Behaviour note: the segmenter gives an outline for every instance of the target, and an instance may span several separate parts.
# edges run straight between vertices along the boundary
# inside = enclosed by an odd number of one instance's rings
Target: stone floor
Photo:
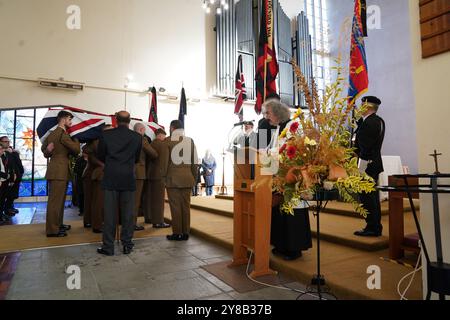
[[[57,248],[22,252],[18,265],[5,299],[16,300],[54,300],[104,299],[109,300],[204,300],[216,299],[221,300],[295,300],[299,294],[293,291],[267,287],[243,294],[239,293],[217,278],[200,268],[203,265],[231,260],[230,252],[222,248],[194,237],[187,242],[170,242],[163,237],[137,240],[134,252],[128,256],[122,254],[120,248],[116,248],[116,256],[112,257],[101,256],[96,253],[97,244]],[[81,271],[81,290],[69,290],[66,283],[70,275],[65,273],[67,266],[78,265]],[[296,282],[287,283],[286,287],[303,290],[304,286]]]

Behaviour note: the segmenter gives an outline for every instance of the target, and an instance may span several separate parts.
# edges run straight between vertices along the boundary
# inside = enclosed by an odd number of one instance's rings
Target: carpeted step
[[[345,203],[343,202],[333,201],[328,203],[327,207],[323,211],[324,213],[354,217],[354,218],[363,219],[363,217],[356,212],[355,212],[354,208],[352,204]],[[389,215],[389,205],[388,201],[381,202],[381,209],[382,215]],[[232,195],[225,196],[221,196],[217,195],[214,199],[221,200],[227,200],[231,202],[235,199]],[[404,199],[404,212],[412,212],[408,199]],[[417,199],[413,200],[417,211],[421,210],[420,209],[420,201]],[[201,210],[203,208],[200,206],[194,207]],[[221,212],[216,212],[219,214]]]
[[[216,195],[215,198],[218,199],[225,200],[229,200],[233,201],[234,200],[234,196],[232,195]]]
[[[330,214],[326,214],[322,213],[320,217],[321,225],[321,235],[322,239],[338,244],[349,247],[367,251],[375,251],[388,248],[389,244],[388,233],[389,235],[389,216],[382,216],[382,222],[384,226],[383,236],[378,238],[370,238],[358,237],[353,234],[356,231],[361,229],[365,226],[365,222],[361,219],[357,219],[353,216]],[[229,218],[231,221],[233,218],[233,202],[228,200],[219,199],[211,197],[194,197],[191,202],[191,208],[197,210]],[[405,213],[405,234],[417,232],[412,217],[411,213]],[[314,238],[316,235],[316,223],[311,210],[310,216],[311,224],[311,228]],[[342,203],[338,203],[339,207]]]
[[[321,244],[321,272],[325,277],[327,284],[340,299],[367,299],[392,300],[399,299],[397,292],[397,284],[400,279],[412,270],[404,266],[379,259],[388,256],[388,250],[372,252],[364,251],[354,248],[333,243],[323,240]],[[193,209],[191,213],[191,233],[231,250],[233,246],[233,220],[229,217],[219,215]],[[293,261],[286,261],[274,255],[270,256],[270,265],[272,269],[279,271],[303,283],[309,283],[313,275],[317,273],[316,241],[313,241],[313,248],[303,253],[303,257]],[[382,273],[382,290],[371,290],[367,288],[367,268],[372,265],[380,266]],[[421,272],[417,276],[408,293],[407,299],[422,299]],[[170,210],[166,204],[165,216],[167,221],[170,222]],[[324,221],[323,225],[326,230],[326,225],[333,224],[333,220],[328,223]],[[342,217],[330,215],[323,215],[338,218]],[[311,223],[316,223],[312,218]],[[415,262],[409,261],[410,265]],[[410,226],[405,223],[405,227]],[[348,218],[352,220],[359,220]]]

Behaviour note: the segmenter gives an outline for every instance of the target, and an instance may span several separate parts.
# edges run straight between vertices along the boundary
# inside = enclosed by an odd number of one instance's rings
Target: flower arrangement
[[[313,200],[316,193],[322,190],[337,190],[342,200],[353,204],[356,212],[365,217],[367,216],[367,211],[356,200],[354,194],[374,192],[375,183],[373,179],[364,173],[360,173],[354,151],[350,146],[350,133],[348,129],[352,124],[350,113],[353,108],[353,104],[349,104],[347,98],[342,97],[344,80],[341,76],[342,68],[338,67],[333,68],[337,73],[337,77],[334,83],[327,87],[323,98],[320,98],[314,81],[312,81],[311,89],[300,68],[292,62],[297,80],[296,84],[305,95],[308,111],[304,112],[300,107],[289,126],[281,133],[280,138],[284,143],[278,152],[279,170],[273,180],[273,191],[284,195],[282,210],[287,213],[293,214],[293,210],[301,200]],[[356,113],[364,112],[363,108]]]

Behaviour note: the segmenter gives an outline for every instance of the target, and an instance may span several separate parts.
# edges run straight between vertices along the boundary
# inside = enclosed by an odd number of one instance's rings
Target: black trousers
[[[365,193],[360,194],[360,201],[364,208],[368,211],[368,215],[366,219],[367,224],[366,229],[377,232],[382,232],[381,215],[380,192],[377,190],[366,195]],[[378,184],[379,175],[370,176],[375,180],[376,184]]]
[[[4,206],[1,208],[6,211],[7,211],[13,208],[14,206],[14,202],[19,196],[19,191],[21,180],[17,180],[12,186],[7,186],[5,193],[5,195]],[[6,181],[5,184],[7,184]]]
[[[9,186],[7,181],[4,181],[0,187],[0,216],[2,215],[6,208],[6,203]]]
[[[310,224],[309,213],[309,209],[294,209],[294,216],[280,211],[280,206],[276,206],[272,210],[271,239],[271,244],[280,252],[287,255],[294,255],[312,248],[312,238]]]
[[[135,193],[134,191],[114,191],[104,190],[104,214],[103,237],[103,249],[109,253],[113,254],[118,212],[120,211],[120,216],[122,228],[121,229],[121,242],[123,246],[133,247],[132,240],[135,226],[134,219]]]

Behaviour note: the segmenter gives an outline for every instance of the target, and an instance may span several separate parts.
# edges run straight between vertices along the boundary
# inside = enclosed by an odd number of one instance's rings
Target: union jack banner
[[[239,116],[239,121],[243,121],[244,116],[243,111],[243,104],[246,99],[247,99],[246,92],[245,80],[243,72],[242,59],[242,55],[239,55],[238,62],[238,66],[236,76],[236,80],[235,84],[236,90],[235,97],[235,109],[234,113]]]
[[[37,128],[37,134],[41,142],[43,143],[50,133],[57,128],[57,116],[60,111],[64,110],[69,112],[73,115],[72,126],[67,131],[72,138],[77,139],[82,143],[86,143],[90,141],[98,139],[102,135],[102,130],[105,125],[111,125],[116,126],[114,116],[91,112],[80,109],[62,106],[60,107],[50,108],[40,123]],[[144,122],[137,119],[132,119],[130,126],[130,130],[138,122],[143,123],[146,127],[146,135],[153,140],[156,138],[155,134],[156,130],[164,127],[152,122]]]

